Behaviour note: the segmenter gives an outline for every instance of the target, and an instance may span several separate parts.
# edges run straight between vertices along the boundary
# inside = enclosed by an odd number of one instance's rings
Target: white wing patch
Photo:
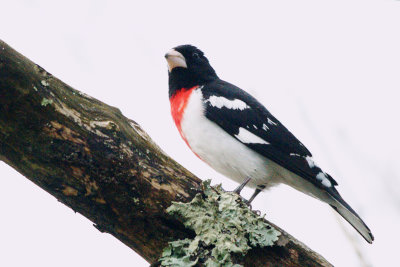
[[[269,128],[266,124],[263,124],[262,129],[266,131],[270,129]]]
[[[328,178],[327,177],[323,172],[319,172],[316,177],[322,184],[323,185],[327,187],[331,187],[332,185]]]
[[[268,123],[272,125],[276,125],[275,126],[278,124],[274,122],[269,118],[267,118]]]
[[[229,109],[231,109],[238,110],[236,109],[242,110],[250,108],[246,103],[241,100],[238,99],[230,100],[224,97],[220,96],[211,96],[204,102],[208,102],[214,107],[220,108],[225,107]]]
[[[313,158],[314,157],[306,156],[305,158],[307,161],[310,168],[316,167],[317,166],[314,161]]]
[[[239,139],[241,142],[249,144],[270,144],[261,138],[257,136],[245,129],[241,127],[239,128],[239,132],[235,137]]]

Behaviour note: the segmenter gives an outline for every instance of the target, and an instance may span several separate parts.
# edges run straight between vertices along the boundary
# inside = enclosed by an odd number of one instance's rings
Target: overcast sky
[[[365,261],[373,266],[391,266],[397,261],[400,215],[400,128],[399,124],[400,106],[400,0],[358,0],[228,1],[100,1],[0,0],[0,38],[54,75],[75,88],[106,103],[120,108],[124,115],[138,122],[164,151],[202,179],[212,178],[214,183],[223,183],[224,189],[231,190],[237,185],[218,174],[194,156],[181,139],[170,116],[165,52],[177,45],[190,43],[202,49],[221,78],[237,85],[254,95],[307,146],[320,166],[337,180],[343,197],[361,216],[371,229],[377,240],[370,246],[343,220],[334,215],[330,207],[282,185],[258,196],[252,207],[261,211],[272,221],[325,257],[336,266],[362,266],[353,246],[362,252]],[[110,235],[102,234],[93,227],[91,222],[62,204],[5,164],[0,161],[0,266],[149,266],[141,257]],[[346,236],[346,231],[355,241],[354,245]],[[246,189],[243,194],[248,197],[252,191]]]

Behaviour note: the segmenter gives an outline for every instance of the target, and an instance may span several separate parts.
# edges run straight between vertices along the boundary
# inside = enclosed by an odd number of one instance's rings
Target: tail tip
[[[374,239],[374,237],[372,233],[371,232],[370,230],[368,234],[369,236],[368,240],[367,238],[365,238],[368,243],[371,244],[373,243]]]

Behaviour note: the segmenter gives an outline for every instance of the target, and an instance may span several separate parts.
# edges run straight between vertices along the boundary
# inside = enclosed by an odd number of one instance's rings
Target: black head
[[[164,57],[167,59],[169,71],[169,85],[170,97],[177,90],[184,88],[190,88],[197,85],[202,85],[219,78],[209,63],[208,59],[204,55],[202,51],[191,45],[182,45],[174,48],[167,53]]]

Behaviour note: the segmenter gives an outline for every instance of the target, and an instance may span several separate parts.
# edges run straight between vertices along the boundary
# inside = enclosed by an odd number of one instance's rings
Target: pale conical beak
[[[171,72],[173,68],[178,67],[187,68],[187,66],[185,58],[181,53],[173,49],[164,55],[168,63],[168,68],[170,73]]]

